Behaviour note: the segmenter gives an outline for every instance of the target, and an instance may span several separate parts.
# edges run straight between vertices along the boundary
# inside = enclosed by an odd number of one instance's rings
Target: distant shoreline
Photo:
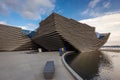
[[[116,52],[120,52],[120,46],[104,46],[100,48],[100,50],[105,51],[111,51]]]
[[[104,49],[105,50],[101,49],[99,50],[104,51],[109,51],[116,52],[120,52],[120,50],[116,50]]]
[[[113,45],[109,46],[105,45],[107,46],[102,46],[102,48],[106,47],[105,48],[107,47],[112,48],[120,48],[120,46],[118,45]]]

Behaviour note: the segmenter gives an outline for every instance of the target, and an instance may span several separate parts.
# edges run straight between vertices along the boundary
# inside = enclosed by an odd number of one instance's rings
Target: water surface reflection
[[[117,62],[120,60],[120,54],[119,54],[112,52],[106,52],[94,51],[92,52],[83,53],[68,55],[66,59],[66,60],[73,70],[74,70],[85,80],[119,80],[120,78],[119,72],[120,70],[120,63]]]

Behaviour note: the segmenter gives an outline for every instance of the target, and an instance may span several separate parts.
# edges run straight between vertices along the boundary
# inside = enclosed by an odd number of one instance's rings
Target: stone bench
[[[54,61],[47,61],[44,68],[43,72],[45,80],[46,79],[52,79],[54,75],[55,71],[55,68]]]

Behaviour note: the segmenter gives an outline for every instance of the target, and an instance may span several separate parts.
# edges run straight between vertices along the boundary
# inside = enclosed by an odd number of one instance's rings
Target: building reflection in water
[[[100,67],[104,67],[103,66],[107,68],[107,69],[111,69],[112,67],[111,62],[108,56],[107,56],[101,52],[99,51],[92,51],[94,52],[89,52],[76,54],[68,55],[66,59],[66,60],[71,67],[72,69],[73,67],[73,70],[77,72],[83,79],[88,80],[95,78],[97,76],[99,76],[99,71]]]

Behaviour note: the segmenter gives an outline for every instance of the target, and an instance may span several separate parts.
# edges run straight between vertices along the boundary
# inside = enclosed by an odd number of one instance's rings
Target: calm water
[[[95,52],[84,53],[76,54],[72,54],[67,56],[66,60],[68,63],[73,69],[74,70],[85,80],[120,80],[120,52],[116,52],[102,51],[93,51]]]

